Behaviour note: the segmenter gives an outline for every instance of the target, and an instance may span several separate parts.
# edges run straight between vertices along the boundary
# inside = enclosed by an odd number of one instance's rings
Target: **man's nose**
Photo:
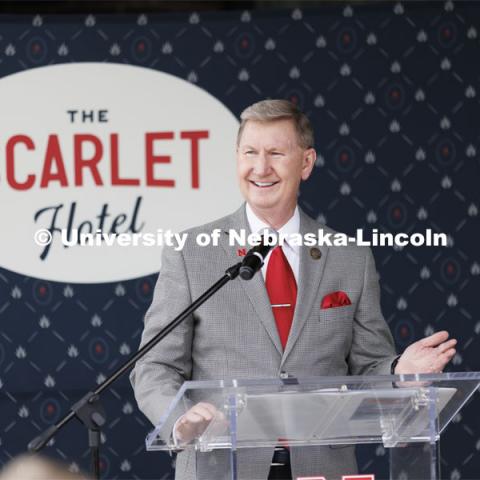
[[[255,160],[254,167],[254,171],[257,175],[261,176],[265,176],[271,173],[271,165],[270,160],[268,154],[264,152],[260,152],[256,159]]]

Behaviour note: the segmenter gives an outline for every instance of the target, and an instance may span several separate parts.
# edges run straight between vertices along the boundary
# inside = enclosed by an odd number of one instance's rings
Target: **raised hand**
[[[395,374],[441,373],[446,365],[447,365],[456,353],[455,346],[458,340],[454,339],[449,339],[449,335],[447,331],[440,331],[428,337],[426,337],[410,345],[400,357],[395,369]]]

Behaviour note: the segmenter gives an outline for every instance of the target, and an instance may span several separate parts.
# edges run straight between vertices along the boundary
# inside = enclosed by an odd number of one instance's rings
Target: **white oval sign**
[[[188,82],[167,74],[139,67],[101,63],[78,63],[51,66],[29,70],[0,79],[0,222],[2,233],[0,244],[0,266],[18,273],[54,281],[88,283],[110,282],[143,276],[159,270],[161,248],[165,243],[180,246],[171,233],[212,220],[238,208],[241,198],[236,182],[234,152],[238,121],[224,105],[205,91]]]

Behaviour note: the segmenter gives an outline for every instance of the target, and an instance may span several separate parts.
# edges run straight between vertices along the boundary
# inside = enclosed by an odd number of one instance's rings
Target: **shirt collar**
[[[295,210],[292,216],[281,228],[276,231],[279,233],[288,236],[292,234],[298,234],[300,229],[300,218],[298,206],[296,206]],[[256,216],[253,210],[247,202],[246,204],[246,214],[248,223],[250,227],[251,232],[255,233],[272,228]],[[285,245],[292,249],[295,253],[299,252],[299,245],[290,245],[287,239],[284,245]]]

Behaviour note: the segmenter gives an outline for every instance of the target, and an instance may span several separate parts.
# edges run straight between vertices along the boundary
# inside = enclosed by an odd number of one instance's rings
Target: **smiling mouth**
[[[250,183],[251,183],[257,187],[262,188],[268,188],[273,186],[277,184],[278,182],[279,181],[273,182],[262,182],[250,181]]]

